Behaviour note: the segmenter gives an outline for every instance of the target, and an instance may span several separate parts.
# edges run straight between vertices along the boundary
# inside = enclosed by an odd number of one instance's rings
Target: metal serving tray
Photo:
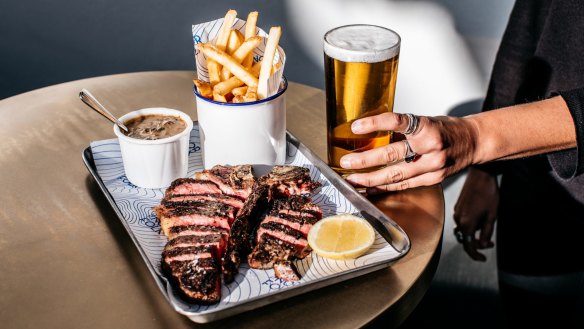
[[[219,303],[212,305],[198,305],[183,301],[160,271],[161,252],[167,240],[160,232],[160,226],[151,208],[159,203],[163,196],[165,189],[147,189],[139,188],[130,183],[125,176],[117,139],[104,140],[92,142],[83,152],[83,161],[121,221],[142,257],[162,293],[175,310],[195,322],[202,323],[213,321],[260,307],[264,305],[333,284],[389,266],[408,252],[410,248],[410,241],[404,230],[373,205],[292,135],[287,133],[287,155],[286,164],[308,167],[312,178],[323,185],[312,196],[312,201],[321,207],[325,216],[341,213],[352,213],[368,220],[377,231],[376,241],[371,249],[364,255],[354,260],[344,261],[329,260],[312,253],[304,259],[295,261],[298,269],[302,276],[300,281],[292,283],[275,278],[273,270],[254,270],[243,264],[233,283],[222,286],[222,298]],[[203,169],[198,126],[195,122],[190,141],[189,162],[189,176]],[[258,176],[271,168],[265,166],[253,166]]]

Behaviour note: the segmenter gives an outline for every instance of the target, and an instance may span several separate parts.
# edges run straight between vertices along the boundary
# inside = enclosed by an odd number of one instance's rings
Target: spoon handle
[[[128,133],[128,128],[114,116],[86,89],[82,89],[79,94],[79,98],[86,104],[97,112],[111,121],[117,125],[122,129]]]

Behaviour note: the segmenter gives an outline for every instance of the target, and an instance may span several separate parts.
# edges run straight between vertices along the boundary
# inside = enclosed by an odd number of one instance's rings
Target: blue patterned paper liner
[[[357,270],[362,267],[368,267],[389,262],[400,257],[400,253],[393,248],[377,233],[374,245],[366,254],[354,260],[336,261],[320,257],[312,253],[303,260],[296,260],[295,264],[303,277],[300,281],[291,283],[275,278],[273,270],[259,270],[251,269],[243,263],[234,283],[222,285],[222,298],[219,303],[212,305],[200,305],[187,303],[181,300],[167,283],[167,290],[170,301],[177,310],[184,314],[207,314],[236,306],[250,300],[255,300],[290,288],[336,276],[344,272]],[[146,189],[137,187],[130,182],[125,175],[119,145],[116,138],[91,142],[91,149],[98,174],[111,195],[129,227],[158,275],[163,277],[160,270],[161,254],[167,239],[161,232],[160,225],[151,208],[157,205],[163,197],[164,189]],[[320,172],[293,144],[287,143],[287,156],[285,164],[305,167],[309,168],[312,179],[323,184],[312,197],[313,202],[322,208],[324,217],[340,213],[353,213],[358,215],[357,209]],[[195,122],[190,138],[188,177],[192,176],[195,172],[203,170],[202,155],[200,144],[198,124]]]

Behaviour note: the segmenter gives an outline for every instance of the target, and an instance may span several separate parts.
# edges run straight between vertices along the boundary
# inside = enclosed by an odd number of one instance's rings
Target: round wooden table
[[[93,140],[114,138],[111,124],[80,101],[77,93],[86,87],[117,116],[138,108],[159,106],[179,109],[196,118],[192,85],[193,71],[171,71],[123,74],[80,80],[36,90],[0,101],[0,260],[0,322],[4,328],[177,328],[198,327],[221,328],[354,328],[366,325],[396,327],[411,313],[429,286],[438,264],[444,220],[444,203],[441,185],[385,195],[372,201],[399,225],[409,234],[412,245],[410,252],[391,267],[209,324],[200,325],[175,312],[163,297],[129,236],[82,162],[81,153]],[[321,90],[291,82],[287,94],[287,128],[322,158],[326,159],[325,96]]]

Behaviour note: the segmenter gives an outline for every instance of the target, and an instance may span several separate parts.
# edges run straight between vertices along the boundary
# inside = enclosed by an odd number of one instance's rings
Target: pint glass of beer
[[[370,25],[348,25],[335,28],[326,33],[324,37],[324,54],[326,90],[328,163],[336,171],[343,176],[357,172],[370,171],[376,168],[370,168],[362,170],[349,170],[341,168],[340,159],[343,155],[353,152],[361,152],[388,144],[391,140],[391,132],[387,131],[360,135],[353,134],[351,130],[351,123],[360,118],[393,111],[393,107],[397,74],[400,45],[400,36],[393,31],[382,27]]]

